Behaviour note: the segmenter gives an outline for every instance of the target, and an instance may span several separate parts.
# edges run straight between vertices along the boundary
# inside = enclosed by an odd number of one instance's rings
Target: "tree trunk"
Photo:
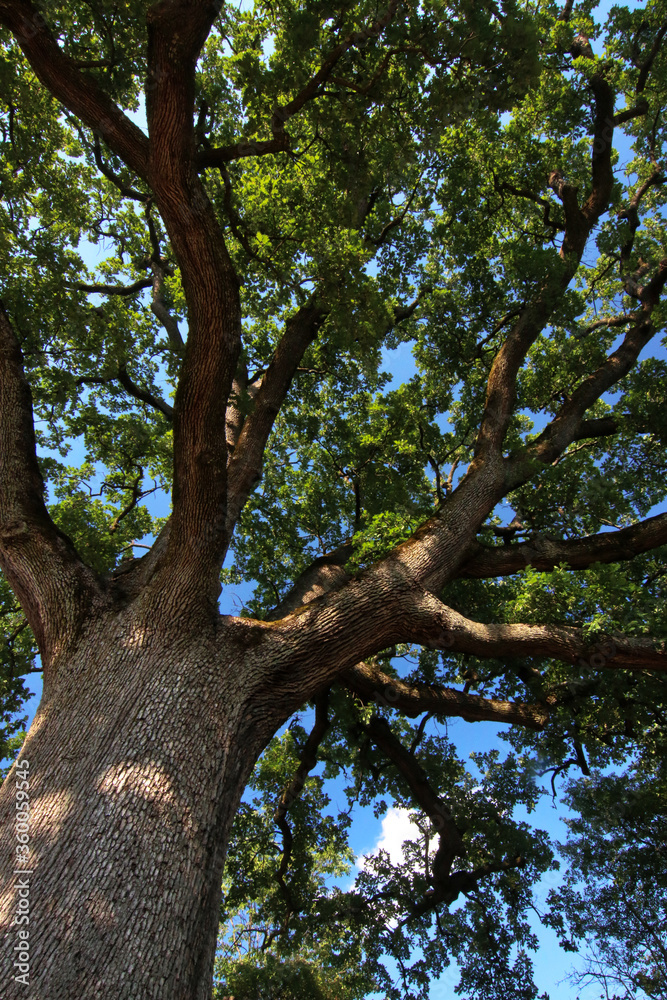
[[[0,973],[0,996],[5,1000],[28,997],[43,1000],[152,1000],[201,1000],[210,997],[224,855],[230,826],[251,769],[274,728],[275,720],[247,707],[252,688],[253,656],[233,653],[220,657],[220,627],[210,626],[203,639],[201,628],[141,628],[127,612],[88,624],[74,654],[46,691],[19,760],[28,762],[30,815],[28,860],[17,854],[16,804],[18,775],[15,767],[0,792],[0,924],[4,965]],[[19,954],[20,930],[29,930],[29,987],[15,977],[25,970],[13,965]],[[30,922],[15,922],[27,912]]]

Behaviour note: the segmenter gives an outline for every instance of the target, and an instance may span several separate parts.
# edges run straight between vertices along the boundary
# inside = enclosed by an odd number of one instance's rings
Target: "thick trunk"
[[[258,718],[247,706],[249,658],[222,656],[214,625],[208,638],[194,638],[188,631],[146,629],[118,616],[88,628],[75,654],[46,692],[20,759],[29,763],[19,775],[15,767],[0,793],[0,935],[2,939],[0,998],[38,1000],[132,1000],[202,1000],[210,996],[224,852],[230,826],[248,775],[269,734],[265,718]],[[29,782],[29,858],[23,858],[16,826],[17,785],[26,769]],[[15,977],[25,970],[15,963],[26,940],[29,946],[29,986]]]

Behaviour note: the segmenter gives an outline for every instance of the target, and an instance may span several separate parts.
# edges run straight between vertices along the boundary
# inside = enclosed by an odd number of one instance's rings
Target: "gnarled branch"
[[[328,707],[328,691],[317,698],[315,722],[303,748],[298,768],[289,784],[284,788],[274,811],[274,819],[283,836],[283,848],[281,860],[276,876],[283,896],[290,912],[294,912],[297,908],[289,887],[285,880],[291,855],[293,840],[291,829],[287,820],[287,814],[292,804],[299,798],[308,775],[317,764],[317,751],[329,728]]]
[[[424,771],[416,757],[405,747],[392,731],[388,721],[378,716],[373,716],[367,725],[366,729],[373,743],[390,759],[406,782],[416,803],[427,815],[439,833],[439,845],[432,862],[432,880],[437,885],[446,881],[449,875],[454,858],[465,854],[462,837],[453,819],[450,809],[431,787]]]

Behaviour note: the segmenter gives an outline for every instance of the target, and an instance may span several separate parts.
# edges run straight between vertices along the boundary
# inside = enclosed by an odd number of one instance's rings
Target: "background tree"
[[[574,978],[578,985],[599,984],[610,999],[629,1000],[647,997],[663,1000],[667,991],[667,897],[662,857],[665,851],[665,820],[664,749],[659,758],[633,766],[631,776],[607,775],[574,783],[570,790],[570,804],[580,817],[569,821],[571,835],[563,849],[571,865],[562,888],[551,893],[551,923],[562,933],[566,947],[578,949],[584,940],[586,963]]]
[[[0,548],[8,644],[3,663],[10,700],[39,650],[45,694],[21,753],[31,766],[31,990],[41,998],[206,998],[211,994],[224,859],[233,819],[256,760],[298,709],[315,706],[309,734],[294,720],[254,779],[258,801],[239,814],[259,845],[251,859],[236,830],[230,852],[242,862],[224,902],[229,915],[271,942],[259,963],[220,969],[225,985],[288,979],[305,988],[313,955],[354,995],[374,982],[389,997],[420,997],[453,955],[461,961],[466,995],[531,998],[532,885],[554,863],[547,839],[516,812],[535,803],[537,772],[620,765],[664,727],[664,561],[667,515],[654,512],[665,496],[664,286],[667,280],[663,158],[667,8],[658,0],[639,10],[613,9],[604,41],[586,3],[453,3],[256,4],[252,11],[195,0],[164,0],[151,6],[1,0],[3,125],[0,347]],[[345,892],[328,884],[346,858],[344,813],[312,819],[321,777],[346,776],[350,800],[385,811],[388,799],[415,810],[418,833],[398,865],[380,853]],[[7,956],[15,944],[15,789],[11,772],[0,793],[0,916]],[[443,731],[429,721],[453,716],[508,725],[511,751],[463,762]],[[383,351],[411,343],[416,372],[397,388],[383,372]],[[220,582],[256,581],[242,615],[219,614]],[[171,494],[171,514],[160,520],[149,509],[152,492]],[[4,964],[0,988],[8,1000],[25,993]],[[95,270],[82,260],[86,244],[101,248]],[[65,464],[73,440],[84,454],[76,467]],[[385,953],[398,965],[397,983],[383,962]]]

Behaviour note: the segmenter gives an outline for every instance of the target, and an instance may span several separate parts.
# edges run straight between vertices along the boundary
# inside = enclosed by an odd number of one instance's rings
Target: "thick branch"
[[[589,82],[595,98],[591,166],[592,190],[582,209],[583,214],[591,226],[599,219],[608,206],[614,183],[612,160],[613,144],[615,92],[613,88],[605,79],[602,73],[595,73]]]
[[[236,374],[232,384],[232,389],[227,404],[225,430],[228,455],[228,462],[236,446],[245,420],[244,401],[245,396],[250,397],[247,367],[243,356],[240,356]]]
[[[81,561],[69,539],[56,528],[48,513],[43,499],[44,488],[36,457],[31,392],[23,370],[22,354],[8,316],[0,302],[0,565],[17,597],[37,639],[46,672],[58,655],[64,652],[77,635],[82,615],[99,589],[93,574]]]
[[[345,564],[351,557],[353,550],[351,543],[347,542],[332,552],[318,558],[304,571],[284,599],[267,617],[268,622],[278,620],[291,612],[300,606],[305,605],[324,594],[337,590],[349,581],[350,577],[344,568]]]
[[[543,728],[548,716],[548,706],[538,704],[516,703],[464,693],[457,690],[423,683],[408,683],[388,675],[371,661],[356,666],[340,679],[343,684],[366,701],[371,701],[395,709],[413,719],[426,711],[439,718],[460,717],[470,722],[489,721],[510,725],[514,724],[538,731]]]
[[[559,15],[558,19],[567,22],[569,21],[571,14],[574,0],[567,0],[563,7]]]
[[[663,545],[667,544],[667,514],[661,514],[623,529],[570,540],[560,541],[537,536],[528,541],[517,544],[492,547],[476,544],[469,559],[462,566],[459,575],[464,578],[481,578],[503,576],[518,572],[529,566],[542,571],[548,571],[565,562],[573,569],[584,569],[596,563],[608,563],[632,559],[637,555]]]
[[[154,279],[148,278],[140,279],[128,285],[116,285],[100,283],[90,284],[79,282],[73,283],[69,286],[79,291],[98,294],[125,296],[130,297],[147,288],[151,287]]]
[[[411,621],[407,623],[406,640],[459,652],[469,653],[482,658],[505,658],[548,657],[594,669],[600,668],[667,671],[667,641],[647,638],[637,638],[615,633],[601,644],[592,643],[581,628],[546,625],[513,624],[509,625],[483,624],[466,618],[440,602],[434,595],[425,591],[420,600],[416,600]]]
[[[618,126],[643,115],[647,113],[648,109],[648,103],[645,98],[640,98],[636,104],[616,114],[613,120],[614,125]]]
[[[194,119],[195,72],[198,56],[218,10],[217,5],[206,1],[163,0],[148,11],[148,55],[147,116],[151,145],[149,179],[181,273],[188,314],[188,339],[174,405],[174,469],[173,512],[168,555],[163,568],[170,577],[168,585],[199,599],[205,592],[214,605],[219,587],[219,566],[226,547],[226,481],[227,453],[225,433],[226,407],[241,347],[241,316],[238,281],[212,206],[197,173]]]
[[[417,578],[450,579],[448,565],[437,578],[428,563],[435,551],[420,543],[419,537],[397,548],[393,554],[339,588],[296,608],[276,622],[254,622],[257,639],[269,644],[278,657],[289,638],[289,691],[295,707],[327,684],[343,679],[355,666],[396,643],[407,642],[493,660],[542,658],[559,660],[596,673],[603,669],[667,671],[667,641],[614,634],[597,644],[583,628],[546,624],[485,624],[471,620],[443,604],[434,593],[419,586]],[[258,685],[276,677],[285,678],[285,667],[276,663],[257,678]],[[439,551],[447,551],[440,537]],[[405,558],[413,549],[416,558]],[[271,713],[271,703],[267,701],[266,711]]]
[[[199,151],[197,155],[197,167],[200,171],[209,168],[216,168],[223,167],[228,163],[243,158],[254,156],[263,156],[288,151],[290,147],[288,134],[284,133],[276,136],[270,140],[254,141],[244,141],[217,148],[206,148]]]
[[[462,893],[468,893],[474,890],[480,882],[493,874],[498,874],[524,867],[525,861],[521,855],[501,860],[489,862],[470,871],[458,871],[453,873],[432,893],[426,895],[424,899],[416,903],[412,908],[410,919],[420,915],[443,903],[449,906]]]

